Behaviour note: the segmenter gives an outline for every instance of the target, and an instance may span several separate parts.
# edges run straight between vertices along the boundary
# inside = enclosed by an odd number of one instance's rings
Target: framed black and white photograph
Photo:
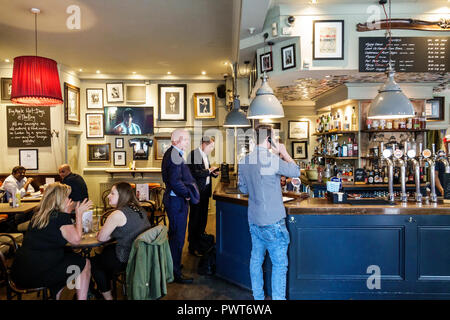
[[[126,164],[126,151],[114,151],[113,156],[113,165],[116,166],[125,166]]]
[[[155,137],[154,142],[155,140],[155,146],[154,150],[155,154],[155,160],[162,160],[165,152],[170,148],[171,144],[171,137]]]
[[[12,78],[1,78],[1,100],[9,100],[11,99],[12,85]]]
[[[19,149],[19,165],[22,166],[28,170],[38,170],[38,149]]]
[[[67,124],[71,124],[80,125],[80,89],[77,87],[69,84],[65,82],[64,85],[64,100],[65,122]]]
[[[298,141],[293,141],[292,144],[292,158],[295,159],[307,159],[308,157],[307,146],[307,142],[305,141],[300,142]]]
[[[281,48],[282,66],[282,70],[285,70],[289,69],[294,68],[297,66],[296,65],[295,44],[292,44]]]
[[[269,72],[273,70],[273,63],[272,52],[268,52],[260,55],[260,73]]]
[[[146,85],[144,84],[127,84],[126,87],[126,103],[129,104],[145,104],[146,102]]]
[[[344,20],[313,20],[313,60],[344,60]]]
[[[115,148],[119,149],[123,149],[124,147],[124,138],[115,138]]]
[[[96,144],[87,144],[87,161],[90,162],[110,162],[110,158],[111,152],[110,143],[100,143]]]
[[[163,121],[186,121],[186,105],[187,97],[186,99],[187,84],[158,84],[158,104],[159,116],[158,120]]]
[[[106,86],[107,98],[107,102],[109,103],[124,102],[124,87],[123,83],[107,83]]]
[[[194,113],[195,119],[215,119],[216,115],[215,96],[215,92],[211,92],[207,93],[194,93]]]
[[[101,88],[96,89],[92,88],[88,88],[87,90],[86,88],[86,95],[87,109],[103,109],[103,89]]]
[[[445,118],[444,112],[445,108],[445,98],[443,97],[433,97],[435,98],[426,100],[425,108],[425,112],[426,120],[429,121],[443,121]]]
[[[295,121],[289,120],[288,123],[288,139],[302,140],[310,138],[309,137],[309,121],[305,120],[306,121]]]
[[[103,138],[104,136],[104,128],[103,113],[86,113],[86,137],[89,138]]]

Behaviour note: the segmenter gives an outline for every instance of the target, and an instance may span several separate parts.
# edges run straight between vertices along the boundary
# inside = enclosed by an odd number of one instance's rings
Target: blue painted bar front
[[[312,200],[325,202],[319,214],[314,214],[314,208],[302,210],[301,202],[296,203],[292,202],[287,205],[287,224],[291,240],[288,253],[289,261],[287,288],[287,299],[450,299],[450,206],[444,205],[417,207],[412,204],[407,207],[377,208],[361,209],[360,214],[351,208],[346,209],[342,204],[340,209],[324,214],[326,206],[337,206],[320,199]],[[228,201],[222,196],[216,197],[217,259],[216,272],[218,276],[245,288],[251,289],[249,270],[251,246],[247,217],[247,206],[244,199],[237,201]],[[267,254],[264,269],[267,294],[270,295],[270,260]]]

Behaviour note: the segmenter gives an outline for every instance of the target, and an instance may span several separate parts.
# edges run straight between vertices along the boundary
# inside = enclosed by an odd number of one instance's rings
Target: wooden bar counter
[[[298,199],[285,203],[287,216],[286,221],[291,240],[288,252],[289,262],[287,288],[287,299],[450,299],[450,205],[441,203],[418,205],[414,203],[389,205],[363,205],[333,204],[324,199]],[[249,264],[251,248],[247,211],[248,199],[245,195],[226,193],[227,184],[217,184],[213,197],[216,201],[217,275],[250,290]],[[266,292],[270,295],[271,264],[267,254],[263,268],[265,277]],[[376,281],[378,274],[380,281]]]

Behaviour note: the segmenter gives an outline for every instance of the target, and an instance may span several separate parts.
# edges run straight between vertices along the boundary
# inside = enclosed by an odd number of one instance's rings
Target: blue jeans
[[[250,262],[250,274],[254,300],[264,300],[264,292],[263,285],[264,283],[262,267],[267,249],[272,263],[272,300],[286,300],[286,277],[288,262],[287,251],[290,240],[288,232],[285,223],[285,219],[283,219],[272,225],[260,226],[250,224],[250,231],[252,242],[252,248]]]

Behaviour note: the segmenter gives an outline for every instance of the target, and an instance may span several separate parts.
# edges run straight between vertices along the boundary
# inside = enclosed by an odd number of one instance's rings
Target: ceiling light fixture
[[[5,59],[5,62],[8,63],[11,61],[9,59]]]
[[[206,75],[206,71],[202,71],[201,73],[202,75]]]
[[[380,88],[378,94],[371,103],[367,118],[372,119],[387,119],[410,118],[415,116],[414,108],[409,99],[405,96],[400,87],[394,80],[395,72],[391,62],[391,43],[392,39],[391,28],[391,0],[389,0],[389,26],[387,32],[387,34],[389,41],[386,47],[379,52],[375,60],[375,65],[378,56],[387,47],[389,49],[388,54],[388,77],[384,84]],[[386,18],[388,18],[385,10]],[[384,10],[384,4],[382,4]]]
[[[166,73],[169,75],[172,73],[169,71]]]
[[[48,58],[37,56],[37,15],[41,11],[33,7],[31,10],[35,17],[35,56],[20,56],[14,58],[12,82],[11,99],[13,103],[23,104],[33,106],[49,106],[61,104],[63,101],[61,91],[61,85],[56,61]]]
[[[239,97],[237,94],[237,62],[232,65],[230,64],[233,70],[233,106],[230,112],[226,116],[223,126],[226,127],[250,127],[251,125],[250,121],[248,120],[244,111],[240,109],[240,102]]]
[[[268,77],[265,71],[262,77],[261,76],[262,82],[261,87],[257,90],[255,98],[252,101],[249,108],[247,116],[248,119],[256,119],[279,118],[284,118],[284,111],[282,105],[274,94],[272,89],[267,82]],[[268,35],[266,34],[264,36],[266,40]]]
[[[100,70],[97,70],[96,73],[99,74],[100,74]]]

